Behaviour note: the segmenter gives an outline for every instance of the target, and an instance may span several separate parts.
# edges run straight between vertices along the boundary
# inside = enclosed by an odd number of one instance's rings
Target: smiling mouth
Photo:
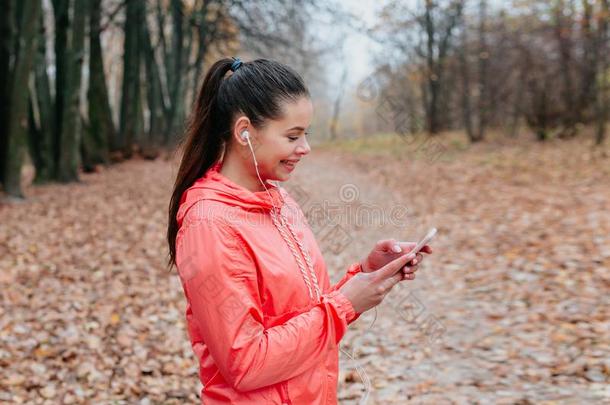
[[[279,161],[283,164],[288,168],[290,169],[294,169],[296,165],[297,162],[295,161],[285,160],[281,160],[283,161]]]

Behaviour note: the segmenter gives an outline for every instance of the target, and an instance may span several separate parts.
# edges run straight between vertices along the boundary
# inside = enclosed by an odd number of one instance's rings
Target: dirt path
[[[357,322],[344,340],[343,347],[356,356],[355,362],[344,356],[342,360],[346,370],[339,398],[357,403],[367,392],[371,403],[467,403],[523,403],[547,401],[566,403],[599,403],[610,400],[607,382],[610,374],[610,324],[608,319],[610,191],[603,185],[608,176],[562,177],[560,182],[515,174],[513,169],[485,175],[485,168],[453,161],[435,165],[423,160],[384,162],[382,158],[354,158],[334,153],[312,155],[294,181],[311,191],[312,199],[339,202],[345,212],[348,205],[341,198],[342,186],[357,190],[358,198],[353,205],[377,208],[387,214],[403,207],[409,216],[394,222],[388,214],[382,226],[354,226],[354,221],[338,221],[351,237],[352,242],[337,256],[330,245],[324,251],[330,269],[341,272],[340,263],[347,263],[369,251],[376,240],[392,237],[414,241],[433,225],[441,231],[434,242],[435,254],[425,260],[415,281],[402,283],[380,308],[373,326],[374,313],[367,313]],[[357,363],[366,383],[353,370]],[[484,187],[476,182],[484,178]],[[408,178],[422,179],[409,183]]]
[[[368,396],[368,403],[404,403],[408,395],[425,399],[415,394],[427,391],[425,387],[440,370],[433,362],[439,360],[430,354],[437,349],[432,341],[444,327],[435,313],[435,299],[439,296],[433,292],[434,282],[429,271],[435,264],[429,257],[418,274],[417,280],[400,284],[377,310],[376,320],[374,310],[364,314],[351,328],[342,343],[342,348],[348,353],[341,356],[342,375],[339,396],[343,403],[358,403]],[[284,185],[293,193],[307,191],[307,196],[301,204],[305,212],[312,212],[315,207],[328,206],[329,224],[316,233],[333,280],[337,280],[341,277],[346,265],[365,256],[372,248],[375,242],[382,239],[415,240],[426,232],[430,226],[437,225],[427,221],[416,221],[412,206],[408,200],[401,199],[400,193],[385,186],[372,176],[352,164],[347,165],[340,156],[329,153],[314,153],[308,157],[308,161],[296,172],[294,179]],[[324,238],[328,229],[338,225],[346,238]],[[442,244],[442,237],[434,244],[435,248]],[[430,328],[429,333],[425,333],[426,325]]]
[[[537,151],[522,158],[527,162],[521,170],[501,162],[520,162],[507,153],[500,163],[493,161],[483,164],[470,157],[438,165],[378,157],[354,158],[330,151],[316,151],[307,158],[285,185],[306,211],[320,206],[331,216],[314,229],[333,280],[338,280],[349,263],[363,257],[380,238],[416,239],[432,225],[440,230],[434,242],[435,254],[425,260],[415,281],[399,284],[377,311],[364,314],[351,328],[341,345],[355,360],[343,354],[339,397],[344,404],[356,403],[368,393],[368,404],[413,403],[601,403],[610,401],[608,386],[610,370],[609,274],[610,262],[610,190],[602,185],[608,174],[597,175],[566,151],[548,157],[561,168],[548,168],[551,177],[535,172]],[[195,403],[198,390],[197,366],[185,333],[182,290],[176,276],[164,271],[166,202],[176,168],[166,162],[130,161],[96,174],[84,175],[82,185],[53,185],[29,189],[27,203],[0,206],[0,400],[16,403],[134,403]]]

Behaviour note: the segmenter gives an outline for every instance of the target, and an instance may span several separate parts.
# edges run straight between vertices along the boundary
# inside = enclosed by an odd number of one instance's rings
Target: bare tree
[[[440,115],[440,97],[444,84],[447,58],[452,45],[453,33],[460,19],[463,8],[463,1],[452,1],[445,9],[441,9],[433,0],[426,0],[423,16],[417,19],[424,33],[425,45],[417,47],[417,52],[425,61],[426,82],[423,93],[427,122],[427,129],[430,134],[436,134],[441,130],[442,126]]]
[[[333,105],[333,109],[329,128],[330,138],[334,141],[337,137],[337,130],[339,118],[341,110],[341,104],[345,91],[345,87],[347,80],[348,71],[347,69],[347,65],[345,65],[343,71],[340,81],[339,88],[337,96]]]
[[[472,83],[471,62],[469,57],[473,46],[469,43],[468,36],[469,29],[466,19],[462,17],[463,23],[460,30],[461,43],[456,50],[459,60],[461,81],[463,122],[466,132],[471,142],[479,142],[483,140],[488,119],[490,102],[489,98],[488,79],[488,62],[490,54],[487,44],[487,2],[484,0],[480,0],[479,5],[478,38],[478,44],[476,44],[477,75],[476,76],[478,94],[476,100],[477,108],[476,115],[473,111],[471,89]]]
[[[101,41],[101,0],[90,0],[89,19],[89,83],[87,96],[88,106],[88,123],[87,128],[83,135],[82,153],[83,167],[87,172],[93,170],[96,164],[106,164],[109,159],[110,144],[115,142],[116,134],[114,126],[104,70],[104,59]]]
[[[606,126],[609,118],[610,90],[609,79],[607,73],[609,69],[609,59],[608,54],[610,51],[609,43],[610,29],[610,9],[608,0],[600,0],[601,11],[598,15],[598,44],[596,48],[597,52],[597,72],[599,72],[599,76],[597,80],[596,113],[596,145],[602,145],[606,135]]]
[[[5,159],[2,160],[2,179],[5,191],[12,196],[23,198],[23,193],[21,187],[21,169],[28,131],[27,121],[28,111],[28,92],[26,91],[34,57],[36,52],[37,26],[38,17],[41,7],[39,0],[25,0],[16,4],[18,12],[13,14],[9,12],[10,19],[13,15],[22,17],[14,23],[15,31],[10,30],[11,36],[2,40],[13,44],[15,58],[13,64],[9,65],[7,82],[2,89],[8,93],[8,110],[4,116],[8,118],[7,125],[4,129],[6,133],[6,148],[4,152]],[[15,5],[9,3],[4,6],[10,10],[9,6]],[[4,21],[6,23],[13,25],[8,21]]]

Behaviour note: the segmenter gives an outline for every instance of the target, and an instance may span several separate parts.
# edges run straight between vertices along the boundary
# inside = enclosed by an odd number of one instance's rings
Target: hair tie
[[[238,58],[233,57],[234,60],[231,66],[231,70],[234,72],[242,65],[242,61]]]

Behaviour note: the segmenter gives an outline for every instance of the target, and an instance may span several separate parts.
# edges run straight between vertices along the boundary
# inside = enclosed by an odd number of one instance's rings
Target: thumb
[[[388,263],[378,271],[374,272],[379,278],[384,279],[392,276],[404,266],[409,261],[416,257],[414,253],[406,253]]]

